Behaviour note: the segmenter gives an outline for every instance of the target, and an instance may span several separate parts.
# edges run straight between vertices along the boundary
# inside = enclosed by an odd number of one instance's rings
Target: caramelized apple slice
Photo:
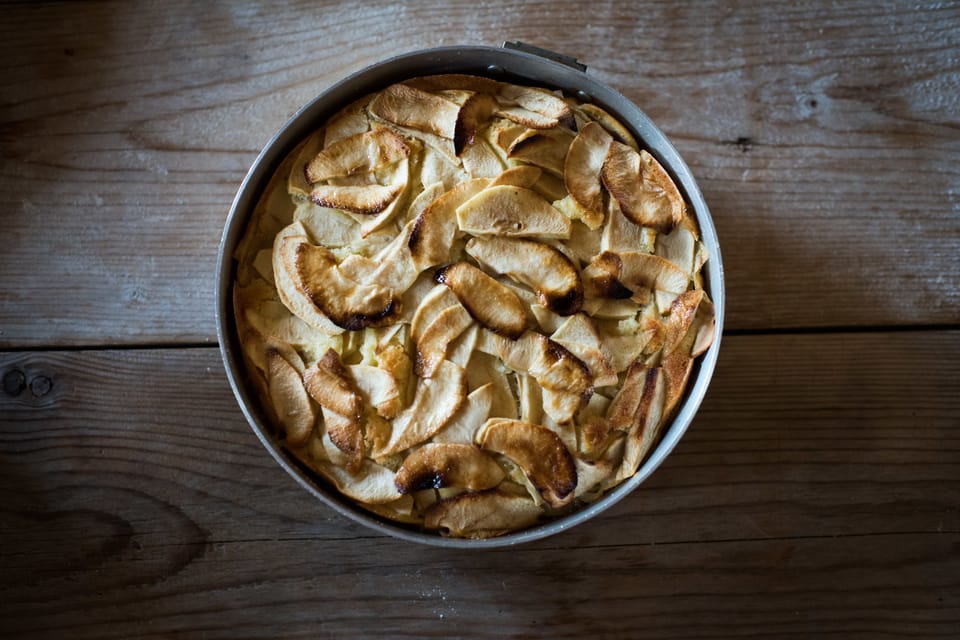
[[[311,191],[310,198],[317,205],[364,215],[374,215],[381,212],[389,206],[403,189],[403,185],[386,185],[373,184],[359,186],[315,185]]]
[[[545,427],[521,421],[496,418],[488,420],[477,434],[477,442],[482,448],[505,456],[521,467],[533,486],[548,505],[556,509],[571,503],[577,483],[576,467],[571,455],[559,436]]]
[[[487,454],[472,444],[427,444],[415,450],[405,458],[395,477],[395,484],[399,492],[405,494],[425,489],[437,489],[445,487],[459,487],[472,492],[493,488],[505,478],[504,470]]]
[[[584,277],[588,279],[601,296],[611,298],[625,298],[655,290],[678,294],[685,292],[689,284],[689,275],[659,256],[638,252],[604,252],[594,258],[584,271]]]
[[[521,126],[507,120],[494,119],[484,133],[484,136],[491,145],[491,146],[506,162],[508,150],[516,139],[527,131],[527,127]]]
[[[309,326],[297,317],[290,314],[289,310],[276,300],[265,300],[253,306],[242,307],[242,315],[237,315],[238,329],[255,342],[260,342],[261,352],[267,343],[285,343],[308,351],[315,348],[339,348],[342,343],[342,335],[331,335]],[[261,353],[251,357],[261,370],[266,370],[265,354]],[[248,296],[248,291],[239,291],[239,296]],[[295,362],[288,358],[292,365]]]
[[[607,418],[613,427],[627,433],[625,444],[623,463],[616,476],[617,480],[625,479],[635,474],[640,464],[655,442],[664,423],[667,396],[669,392],[667,378],[662,367],[649,367],[638,361],[628,369],[623,385],[608,409]],[[679,372],[672,366],[671,375],[675,375]]]
[[[705,296],[705,292],[701,290],[690,290],[679,295],[671,305],[670,313],[666,322],[666,330],[663,348],[663,355],[668,356],[676,350],[689,332],[698,309]]]
[[[305,371],[303,379],[305,388],[310,395],[323,409],[326,432],[335,446],[348,457],[347,469],[354,472],[358,469],[363,458],[362,412],[363,406],[362,399],[350,374],[344,367],[337,352],[330,348],[317,363]]]
[[[396,416],[402,406],[402,395],[400,386],[396,378],[385,368],[359,364],[345,366],[365,403],[375,408],[378,415],[390,419]]]
[[[684,202],[675,184],[660,164],[646,151],[639,152],[614,140],[610,145],[601,173],[603,183],[612,196],[617,200],[624,215],[636,224],[652,228],[662,233],[669,233],[682,219],[684,211]]]
[[[665,387],[664,416],[670,416],[679,403],[690,376],[693,364],[693,358],[680,352],[676,352],[663,358],[661,364]]]
[[[431,325],[444,310],[458,304],[457,298],[448,288],[431,282],[432,286],[426,295],[424,295],[412,317],[411,326],[411,336],[414,342],[419,341],[427,327]]]
[[[707,351],[712,344],[715,338],[716,328],[716,317],[713,304],[708,300],[702,302],[694,323],[696,330],[695,338],[689,354],[693,357],[698,357]]]
[[[473,93],[462,104],[458,114],[454,132],[454,149],[459,156],[466,147],[479,143],[477,136],[482,127],[486,126],[492,114],[498,106],[495,100],[491,95],[484,93]]]
[[[502,83],[499,88],[497,96],[498,102],[505,106],[498,110],[497,114],[529,127],[539,129],[549,129],[557,127],[574,128],[575,122],[573,111],[564,100],[546,90],[538,88]]]
[[[353,175],[358,173],[374,171],[407,157],[410,153],[410,147],[404,139],[387,129],[380,128],[351,136],[337,141],[321,150],[307,165],[305,170],[307,178],[312,184],[333,178]]]
[[[361,284],[347,278],[338,268],[335,256],[322,246],[313,245],[302,239],[292,237],[281,240],[280,253],[286,269],[294,274],[293,284],[303,292],[316,308],[341,328],[355,330],[371,326],[380,326],[390,323],[398,310],[398,302],[391,291],[376,284]],[[286,264],[292,260],[293,265]]]
[[[569,315],[578,312],[583,302],[583,286],[577,268],[568,257],[552,246],[530,240],[485,236],[472,238],[466,245],[466,252],[484,266],[497,273],[505,275],[517,282],[533,289],[544,306],[561,315]]]
[[[633,135],[615,118],[605,110],[593,104],[583,104],[578,108],[586,115],[598,123],[611,135],[618,141],[634,149],[640,150]]]
[[[408,244],[414,264],[420,270],[441,264],[449,260],[450,251],[458,229],[457,216],[458,208],[486,187],[489,181],[485,179],[473,179],[462,183],[432,201],[415,220],[410,234]]]
[[[491,334],[492,349],[508,368],[514,371],[531,375],[544,390],[544,411],[559,424],[568,423],[593,394],[592,379],[587,365],[567,349],[539,333],[528,331],[515,341]]]
[[[681,270],[693,276],[702,265],[696,265],[697,239],[694,229],[688,218],[684,218],[674,230],[668,234],[657,234],[655,246],[655,253],[677,266]]]
[[[449,288],[473,318],[482,325],[494,332],[512,339],[518,338],[526,329],[527,319],[524,306],[515,293],[489,276],[481,270],[465,262],[458,262],[436,271],[435,279]]]
[[[331,335],[335,335],[343,332],[343,328],[334,323],[329,317],[316,306],[303,289],[296,268],[296,251],[299,244],[308,241],[304,227],[299,222],[295,222],[279,232],[275,238],[272,256],[272,263],[277,293],[281,302],[293,315],[309,325]]]
[[[599,387],[618,384],[618,378],[607,356],[603,352],[599,335],[592,321],[582,312],[569,317],[549,338],[567,349],[587,365],[593,378],[593,385]]]

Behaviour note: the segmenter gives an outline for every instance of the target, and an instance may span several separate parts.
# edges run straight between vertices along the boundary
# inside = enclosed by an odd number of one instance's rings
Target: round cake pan
[[[584,65],[569,57],[520,44],[506,42],[501,48],[474,46],[436,48],[403,54],[383,61],[344,78],[301,108],[268,142],[247,173],[230,208],[219,248],[216,287],[217,291],[216,310],[218,338],[228,380],[252,429],[276,461],[304,488],[322,502],[347,517],[385,535],[419,543],[453,548],[484,548],[508,546],[540,539],[563,531],[593,518],[631,493],[664,461],[688,428],[705,395],[716,364],[722,334],[725,303],[724,278],[719,244],[709,210],[690,170],[668,139],[636,105],[612,88],[590,77]],[[683,399],[671,422],[665,425],[661,439],[633,476],[592,504],[566,515],[531,528],[494,538],[480,540],[447,538],[377,517],[352,503],[285,451],[271,435],[270,425],[247,373],[237,333],[231,297],[237,268],[234,253],[265,187],[285,157],[301,141],[344,106],[362,96],[411,77],[446,73],[474,74],[505,81],[557,89],[580,100],[601,106],[627,125],[637,139],[671,174],[696,218],[710,257],[704,268],[704,286],[716,309],[715,338],[709,350],[696,361]]]

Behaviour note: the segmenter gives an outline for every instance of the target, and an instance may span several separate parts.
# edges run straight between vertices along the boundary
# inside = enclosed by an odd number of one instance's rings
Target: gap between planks
[[[893,325],[794,327],[767,329],[724,329],[722,337],[759,336],[824,335],[899,333],[926,333],[960,331],[960,323],[954,324],[943,323],[939,324]],[[218,349],[220,345],[218,341],[156,342],[143,342],[84,344],[75,345],[7,346],[0,349],[0,353],[50,352],[119,351],[148,350]]]
[[[685,539],[665,541],[650,541],[633,543],[557,545],[537,545],[535,541],[523,546],[532,550],[541,551],[563,551],[573,549],[602,549],[686,545],[762,543],[784,541],[817,540],[884,537],[899,536],[935,536],[960,534],[960,530],[946,528],[941,530],[925,530],[845,533],[814,535],[802,535],[701,539]],[[259,538],[213,539],[206,542],[211,545],[241,544],[263,542],[331,542],[350,541],[363,539],[370,540],[397,541],[389,536],[367,535],[354,535],[337,537],[309,536],[300,536],[269,538]],[[513,552],[516,548],[504,547],[485,550],[491,552],[502,551]]]

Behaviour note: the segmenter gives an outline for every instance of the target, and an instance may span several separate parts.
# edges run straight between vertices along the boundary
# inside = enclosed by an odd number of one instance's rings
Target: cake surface
[[[352,501],[382,517],[456,537],[490,537],[522,529],[588,504],[635,473],[681,401],[696,358],[705,352],[714,338],[714,309],[703,287],[701,270],[708,257],[696,223],[669,174],[611,113],[548,90],[459,74],[415,78],[386,87],[343,108],[288,155],[264,192],[238,250],[234,303],[239,337],[248,368],[283,446]]]

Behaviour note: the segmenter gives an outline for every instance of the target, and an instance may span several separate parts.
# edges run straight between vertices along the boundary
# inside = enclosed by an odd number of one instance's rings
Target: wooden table
[[[19,3],[0,7],[0,433],[0,638],[553,637],[557,638],[960,637],[960,6],[955,3],[815,3],[552,2],[301,3]],[[720,363],[704,405],[678,449],[640,490],[597,519],[555,537],[513,549],[473,552],[426,548],[372,534],[314,501],[278,468],[246,425],[226,381],[214,334],[214,268],[218,241],[231,199],[260,148],[300,105],[344,75],[398,52],[439,45],[498,44],[508,38],[578,56],[593,76],[623,91],[658,123],[688,161],[712,209],[726,264],[728,311]]]

